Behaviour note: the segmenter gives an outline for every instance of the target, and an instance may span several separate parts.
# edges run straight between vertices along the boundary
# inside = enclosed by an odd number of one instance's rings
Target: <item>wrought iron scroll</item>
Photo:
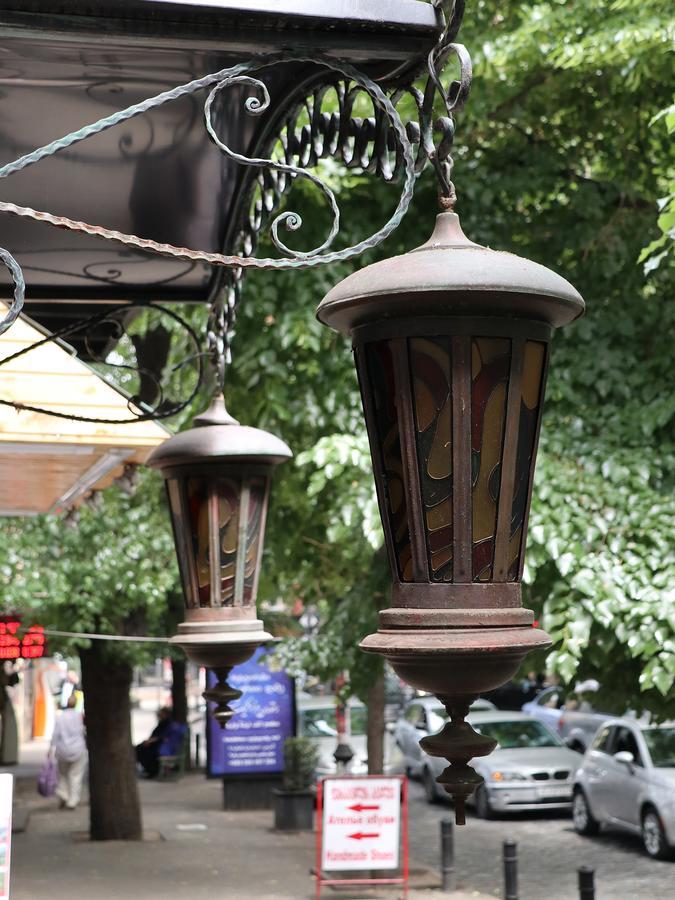
[[[186,320],[168,307],[156,305],[138,307],[127,304],[95,314],[66,326],[0,360],[0,366],[7,364],[50,342],[77,337],[83,338],[89,361],[94,364],[135,376],[138,380],[138,392],[126,400],[130,414],[129,419],[93,417],[60,411],[14,400],[0,399],[0,405],[9,406],[58,418],[102,424],[117,424],[166,419],[177,415],[190,405],[200,389],[204,375],[206,358],[199,336]],[[187,353],[177,362],[161,366],[162,372],[144,364],[137,341],[141,336],[129,333],[127,326],[137,312],[156,312],[170,321],[183,333]],[[134,345],[136,360],[120,355],[112,362],[108,354],[100,355],[94,344],[103,337],[116,344],[125,336]],[[180,392],[183,396],[174,399],[168,396],[166,385],[176,373],[192,363],[194,368],[192,382]]]
[[[438,176],[442,204],[447,208],[455,203],[450,152],[454,135],[454,114],[465,101],[471,84],[471,61],[463,46],[453,42],[461,22],[465,0],[432,0],[439,13],[439,39],[427,58],[427,83],[423,90],[414,85],[397,86],[386,93],[378,84],[348,63],[327,58],[285,53],[245,62],[176,87],[106,117],[0,167],[0,180],[91,136],[180,97],[210,88],[204,109],[206,130],[222,153],[253,171],[241,208],[248,211],[240,231],[231,238],[232,253],[215,253],[179,247],[0,200],[0,212],[33,219],[56,227],[100,237],[145,251],[220,267],[227,272],[225,283],[212,302],[207,333],[207,353],[215,363],[218,385],[223,384],[241,279],[247,268],[284,269],[316,266],[350,259],[381,243],[398,227],[412,200],[416,179],[429,161]],[[340,227],[340,212],[334,193],[322,179],[307,169],[329,156],[347,167],[367,171],[387,181],[403,178],[397,206],[388,221],[374,234],[345,249],[330,249]],[[245,85],[253,90],[244,103],[249,115],[270,115],[276,124],[260,156],[246,158],[222,142],[211,119],[212,107],[219,93],[232,85]],[[300,216],[289,209],[279,212],[283,199],[298,178],[308,180],[322,193],[330,208],[332,220],[327,237],[311,250],[293,250],[280,238],[280,228],[295,232],[303,226]],[[273,115],[267,86],[257,74],[271,65],[295,62],[312,63],[322,71],[308,94]],[[10,327],[22,310],[25,288],[22,270],[8,251],[0,249],[0,258],[12,274],[15,296],[4,320],[0,322],[0,334]],[[277,258],[253,256],[260,233],[267,226],[272,242],[282,255]],[[440,72],[452,54],[459,62],[459,79],[444,88]],[[397,108],[405,94],[414,98],[418,121],[404,122]],[[140,413],[138,420],[174,415],[189,404],[191,398],[180,404],[169,404],[170,412],[157,409]],[[369,96],[374,115],[360,118],[353,113],[358,96]],[[321,107],[329,90],[337,100],[337,108],[328,112]],[[434,101],[440,98],[445,114],[434,120]],[[195,356],[202,360],[197,341]]]

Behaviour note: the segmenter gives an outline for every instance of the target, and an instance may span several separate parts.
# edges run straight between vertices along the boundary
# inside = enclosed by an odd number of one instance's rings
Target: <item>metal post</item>
[[[201,736],[198,732],[195,736],[195,768],[198,769],[200,768],[200,746]]]
[[[451,819],[447,818],[440,821],[441,835],[441,859],[442,891],[455,891],[454,841],[453,824]]]
[[[586,866],[582,866],[578,868],[578,880],[579,896],[580,900],[595,900],[594,868]]]
[[[504,885],[504,900],[518,900],[517,858],[517,843],[512,840],[504,840],[503,845]]]

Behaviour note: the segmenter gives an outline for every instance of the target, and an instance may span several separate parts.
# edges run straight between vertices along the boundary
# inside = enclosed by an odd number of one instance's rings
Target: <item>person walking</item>
[[[75,809],[80,800],[83,780],[87,759],[87,753],[83,715],[76,710],[77,698],[72,692],[68,698],[66,707],[57,718],[49,751],[54,750],[59,774],[56,795],[59,799],[61,808]]]

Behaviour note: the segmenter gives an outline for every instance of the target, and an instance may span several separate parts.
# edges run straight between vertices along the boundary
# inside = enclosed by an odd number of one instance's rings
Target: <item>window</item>
[[[639,766],[643,766],[643,764],[638,746],[637,740],[632,730],[626,727],[618,727],[613,749],[613,753],[623,752],[627,752],[631,753],[635,764]]]
[[[417,726],[421,719],[422,707],[418,704],[412,704],[408,709],[405,714],[406,721],[410,723],[413,727],[417,727]]]
[[[350,706],[349,710],[350,714],[350,730],[352,736],[363,736],[367,734],[367,708],[360,706]]]
[[[504,720],[506,721],[472,722],[476,730],[488,737],[496,740],[500,749],[513,749],[560,746],[561,742],[555,735],[539,722],[524,720]]]
[[[608,749],[610,742],[610,737],[614,729],[607,727],[601,728],[592,742],[591,749],[599,751],[604,753],[608,753]]]
[[[316,709],[300,711],[300,732],[303,736],[312,737],[333,737],[337,735],[336,722],[336,715],[334,706]]]
[[[675,728],[669,727],[667,728],[652,728],[644,729],[642,733],[652,759],[652,764],[656,767],[675,767]]]

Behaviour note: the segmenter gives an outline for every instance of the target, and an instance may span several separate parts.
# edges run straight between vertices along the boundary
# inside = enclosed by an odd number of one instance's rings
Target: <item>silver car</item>
[[[573,819],[576,832],[586,835],[596,835],[603,824],[616,826],[641,836],[646,853],[655,858],[667,858],[675,854],[675,724],[655,726],[629,719],[611,719],[600,728],[576,773],[574,786]]]
[[[572,779],[580,760],[579,754],[565,747],[558,737],[541,723],[522,713],[503,711],[476,711],[470,713],[468,720],[476,730],[498,741],[498,747],[489,756],[472,759],[470,763],[484,779],[484,783],[467,801],[481,818],[489,818],[495,813],[546,809],[570,809],[572,799]],[[419,749],[419,762],[408,766],[411,774],[421,776],[429,802],[434,802],[447,795],[435,780],[447,764],[444,760],[427,756]],[[445,710],[436,704],[437,712],[427,709],[428,731],[433,732],[441,728],[445,718]],[[408,736],[403,726],[396,732],[399,744]],[[424,735],[418,727],[414,736],[417,740]],[[415,758],[407,754],[405,760],[413,762]]]

